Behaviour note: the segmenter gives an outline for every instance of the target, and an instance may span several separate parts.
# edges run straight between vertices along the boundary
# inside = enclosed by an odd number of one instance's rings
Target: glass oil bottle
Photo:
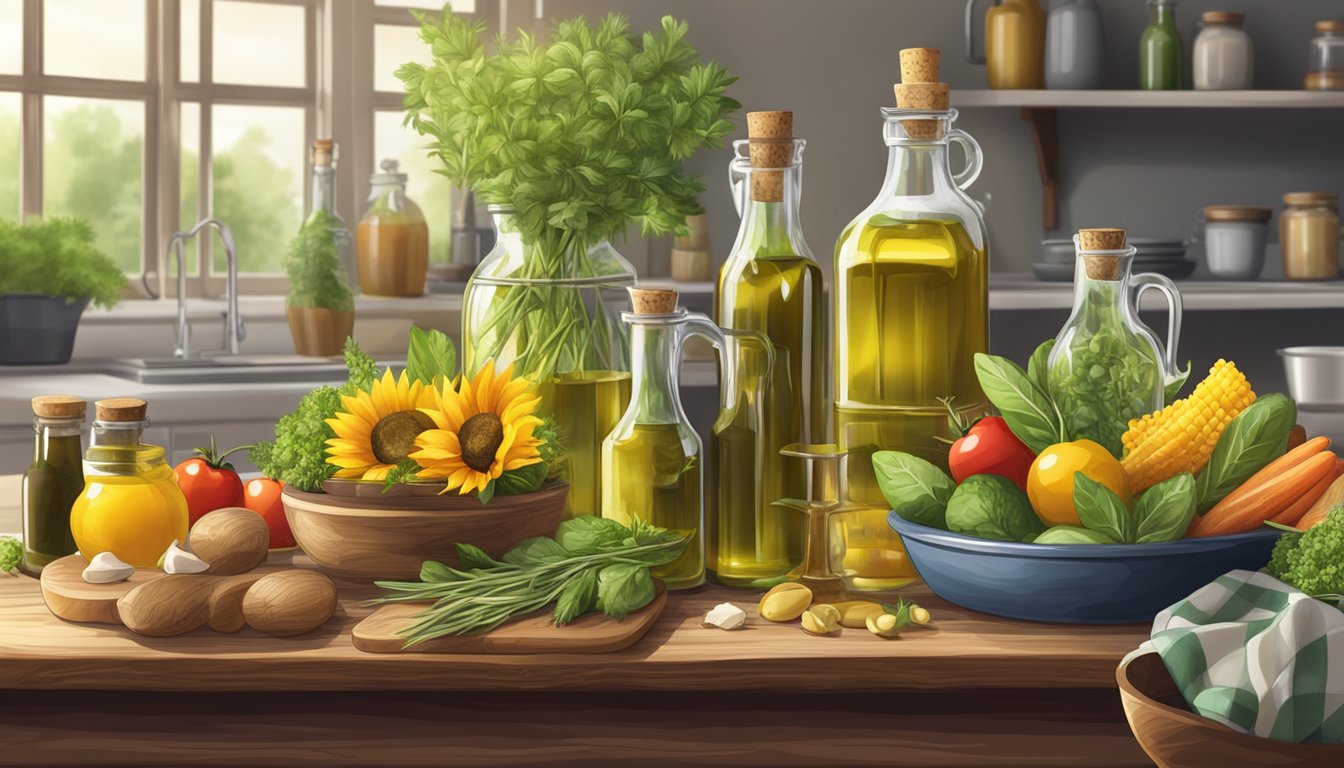
[[[70,520],[71,508],[84,488],[81,437],[88,404],[78,397],[55,395],[33,397],[35,441],[34,460],[22,480],[23,522],[23,550],[20,568],[25,574],[36,577],[47,564],[76,551]]]
[[[895,86],[898,109],[883,109],[885,142],[890,149],[886,176],[875,200],[846,227],[836,245],[834,331],[836,441],[847,454],[842,500],[868,508],[842,517],[846,546],[844,568],[854,589],[889,589],[917,577],[886,520],[888,506],[877,484],[870,458],[878,449],[907,451],[945,467],[947,450],[936,438],[948,436],[947,413],[938,399],[952,397],[956,409],[968,415],[981,413],[987,406],[973,369],[973,355],[988,349],[988,260],[986,231],[979,205],[962,191],[976,179],[982,166],[979,146],[969,135],[952,127],[957,111],[948,109],[949,86],[938,81],[938,50],[910,48],[901,52],[902,83]],[[964,146],[968,167],[954,176],[948,158],[949,142]]]
[[[654,570],[654,576],[663,580],[669,589],[689,588],[705,583],[706,556],[702,446],[681,405],[679,393],[679,369],[682,345],[688,336],[699,335],[710,341],[720,351],[724,418],[732,418],[737,385],[734,367],[728,364],[726,334],[707,317],[678,309],[676,291],[630,288],[634,311],[621,315],[631,328],[632,395],[628,409],[602,444],[602,516],[629,525],[636,519],[694,536],[684,552],[675,561]]]
[[[728,340],[729,357],[737,373],[737,406],[732,419],[714,434],[715,490],[711,528],[711,558],[717,582],[733,586],[747,586],[781,576],[802,561],[804,518],[773,503],[780,498],[805,498],[808,492],[805,474],[786,471],[778,457],[784,444],[820,442],[825,433],[828,407],[824,382],[824,304],[821,272],[803,236],[799,216],[803,140],[793,138],[791,111],[748,113],[749,140],[736,142],[730,174],[742,223],[734,246],[721,270],[715,294],[715,317],[721,328],[756,331],[768,338],[775,358],[772,366],[757,346]]]

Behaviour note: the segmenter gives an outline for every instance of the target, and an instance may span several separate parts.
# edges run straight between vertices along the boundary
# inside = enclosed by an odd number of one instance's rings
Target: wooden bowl
[[[564,516],[568,485],[557,484],[529,494],[496,497],[484,505],[473,495],[378,495],[379,484],[363,484],[372,490],[341,488],[339,493],[309,493],[286,486],[281,497],[286,515],[299,546],[319,566],[338,575],[359,580],[416,580],[425,559],[456,565],[455,543],[473,544],[495,558],[527,538],[553,535]]]
[[[1116,676],[1125,713],[1135,737],[1157,766],[1227,768],[1231,766],[1344,766],[1344,745],[1298,744],[1248,735],[1189,711],[1177,687],[1157,653],[1148,653],[1119,666]]]

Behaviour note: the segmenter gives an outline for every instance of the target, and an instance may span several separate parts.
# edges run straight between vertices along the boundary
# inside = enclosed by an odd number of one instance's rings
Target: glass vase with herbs
[[[489,204],[512,206],[511,218],[501,224],[517,252],[481,268],[464,298],[463,356],[468,366],[486,358],[535,379],[542,387],[544,412],[553,415],[568,452],[571,514],[596,512],[600,481],[598,458],[601,442],[624,409],[630,387],[625,338],[613,315],[610,293],[634,283],[634,269],[606,243],[636,223],[644,234],[665,234],[682,229],[704,186],[682,166],[698,149],[718,146],[733,127],[726,117],[739,105],[724,95],[732,78],[717,64],[703,62],[686,40],[687,26],[668,17],[656,31],[635,37],[623,17],[609,16],[593,27],[581,19],[559,23],[545,44],[522,32],[486,54],[483,23],[452,14],[418,14],[422,38],[432,48],[433,64],[408,63],[397,70],[407,92],[408,122],[427,138],[447,177]]]
[[[335,211],[336,146],[331,139],[316,139],[312,149],[313,180],[312,193],[312,211],[291,243],[285,264],[290,286],[286,304],[287,316],[296,350],[301,355],[331,357],[341,354],[347,337],[352,334],[354,321],[354,300],[348,277],[351,272],[349,261],[351,238],[343,220]]]

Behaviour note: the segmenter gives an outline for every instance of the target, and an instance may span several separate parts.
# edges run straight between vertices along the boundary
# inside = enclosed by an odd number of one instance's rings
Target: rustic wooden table
[[[69,624],[46,611],[36,580],[0,577],[0,688],[10,689],[0,705],[0,764],[187,765],[631,765],[638,762],[702,765],[1148,765],[1125,722],[1113,681],[1118,660],[1146,637],[1146,627],[1061,627],[1005,621],[955,608],[916,586],[903,593],[931,609],[938,627],[887,641],[853,629],[825,639],[806,635],[796,626],[755,623],[743,631],[725,632],[700,627],[703,612],[720,601],[754,604],[753,596],[712,587],[673,595],[663,616],[644,639],[625,651],[602,655],[465,656],[364,654],[350,644],[350,629],[370,610],[362,604],[372,587],[341,582],[342,604],[328,626],[307,636],[277,640],[246,629],[232,636],[200,631],[176,638],[142,638],[120,627]]]

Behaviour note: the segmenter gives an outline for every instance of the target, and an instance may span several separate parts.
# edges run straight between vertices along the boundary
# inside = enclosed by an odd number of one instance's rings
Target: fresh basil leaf
[[[546,537],[534,537],[523,541],[503,555],[502,561],[509,564],[521,566],[532,566],[553,563],[566,559],[571,556],[562,546],[553,539]]]
[[[895,628],[902,628],[908,625],[910,621],[911,603],[907,603],[904,599],[898,596],[896,604],[885,603],[881,603],[884,613],[892,615],[896,617],[896,623]]]
[[[1151,487],[1140,496],[1135,506],[1134,515],[1137,527],[1134,543],[1153,543],[1171,541],[1183,537],[1196,514],[1195,480],[1189,472],[1180,474]]]
[[[548,466],[543,460],[529,465],[502,473],[495,481],[495,494],[500,496],[521,494],[535,492],[543,486],[548,475]]]
[[[999,541],[1032,542],[1045,528],[1031,506],[1026,494],[1013,482],[999,475],[981,474],[968,477],[956,488],[946,508],[946,522],[948,530],[970,536]]]
[[[1191,363],[1187,362],[1187,366],[1185,370],[1172,377],[1167,377],[1165,385],[1164,396],[1164,404],[1169,405],[1177,399],[1188,380],[1192,369]]]
[[[1285,453],[1290,432],[1298,417],[1295,402],[1281,394],[1274,393],[1262,396],[1231,420],[1219,438],[1209,462],[1196,479],[1197,508],[1200,514],[1205,513],[1266,465]]]
[[[1056,339],[1049,339],[1038,346],[1029,359],[1027,371],[1030,379],[1044,392],[1049,392],[1048,377],[1049,372],[1048,363],[1050,353],[1053,349],[1056,342]]]
[[[901,517],[923,525],[946,529],[946,513],[947,505],[955,489],[955,484],[945,472],[929,462],[907,453],[891,451],[878,451],[873,456],[872,461],[879,487],[887,501]]]
[[[1037,538],[1034,543],[1039,544],[1116,544],[1121,543],[1099,532],[1075,526],[1059,525],[1048,529]]]
[[[656,592],[650,569],[645,565],[619,563],[603,567],[597,577],[597,605],[610,617],[619,620],[627,615],[648,605],[654,598]]]
[[[429,583],[435,583],[452,582],[465,580],[462,574],[442,563],[434,561],[423,561],[419,580]]]
[[[474,569],[490,569],[498,567],[503,564],[492,558],[482,550],[474,545],[457,543],[455,547],[461,568],[469,570]]]
[[[598,584],[597,570],[589,567],[566,583],[559,596],[553,614],[553,622],[560,627],[596,608]]]
[[[406,369],[408,376],[427,385],[438,384],[445,379],[451,379],[456,373],[456,352],[452,341],[439,330],[424,330],[413,324],[410,328]]]
[[[574,555],[591,555],[622,547],[631,534],[627,528],[615,520],[589,515],[583,515],[563,521],[559,526],[555,536],[556,541],[567,551]]]
[[[1046,391],[1013,362],[1004,358],[977,352],[974,359],[977,375],[983,391],[1000,413],[1013,433],[1035,453],[1040,453],[1051,445],[1065,440],[1059,413]]]
[[[1075,510],[1083,527],[1101,534],[1117,543],[1132,543],[1134,538],[1133,520],[1123,500],[1107,487],[1080,472],[1075,472],[1073,495]]]

